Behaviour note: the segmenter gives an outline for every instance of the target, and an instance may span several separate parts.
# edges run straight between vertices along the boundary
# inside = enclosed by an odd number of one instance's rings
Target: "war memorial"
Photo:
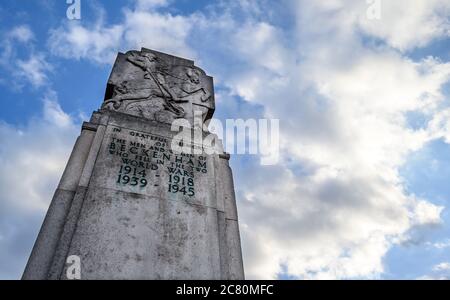
[[[219,140],[203,126],[196,126],[196,120],[206,123],[212,118],[215,108],[213,79],[190,60],[143,48],[139,51],[119,52],[106,87],[105,98],[99,110],[94,112],[89,122],[84,123],[49,208],[23,275],[23,279],[49,279],[54,280],[73,279],[72,264],[78,264],[79,279],[244,279],[238,219],[232,174],[229,164],[230,155],[226,154]],[[216,141],[208,145],[201,142],[207,135]],[[193,140],[180,138],[187,135]]]

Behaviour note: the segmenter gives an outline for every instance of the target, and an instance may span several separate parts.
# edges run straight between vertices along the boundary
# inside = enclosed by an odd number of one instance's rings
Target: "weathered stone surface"
[[[140,51],[130,51],[124,54],[119,54],[108,82],[103,108],[126,113],[165,123],[171,123],[174,119],[183,118],[193,121],[193,110],[202,110],[205,120],[211,118],[215,108],[213,84],[212,78],[206,75],[204,71],[194,65],[193,61],[188,60],[144,48]]]
[[[183,202],[151,197],[140,194],[131,194],[115,190],[96,188],[90,190],[86,198],[68,255],[81,255],[82,268],[85,279],[94,279],[98,278],[113,279],[127,278],[132,279],[203,279],[208,278],[217,280],[220,275],[217,229],[217,217],[214,209],[199,205],[187,204]]]
[[[52,264],[54,255],[62,230],[63,230],[67,214],[73,199],[75,192],[57,189],[40,230],[39,236],[35,243],[27,265],[22,278],[26,280],[39,279],[48,279],[48,273]]]
[[[33,248],[30,258],[23,275],[23,279],[42,279],[47,277],[59,239],[63,230],[65,222],[84,168],[85,163],[87,159],[95,133],[91,128],[83,128],[81,134],[78,138],[53,198],[42,226],[37,240]]]
[[[237,213],[231,171],[226,154],[206,154],[205,149],[199,154],[177,153],[171,150],[172,141],[177,133],[170,130],[170,122],[177,118],[187,118],[193,125],[194,110],[201,106],[204,119],[211,118],[214,110],[214,96],[211,79],[191,61],[145,49],[119,55],[110,77],[102,110],[93,113],[91,120],[85,124],[53,200],[24,274],[23,279],[66,279],[67,257],[75,255],[81,258],[81,279],[244,279]]]

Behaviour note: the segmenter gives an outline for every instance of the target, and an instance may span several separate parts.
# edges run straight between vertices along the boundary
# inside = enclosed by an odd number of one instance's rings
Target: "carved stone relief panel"
[[[104,102],[102,108],[116,111],[163,122],[169,123],[178,118],[185,118],[191,121],[194,114],[194,110],[201,111],[205,121],[211,118],[215,108],[212,78],[206,75],[203,70],[195,66],[192,61],[172,56],[143,48],[141,51],[130,51],[125,54],[119,54],[109,80]]]

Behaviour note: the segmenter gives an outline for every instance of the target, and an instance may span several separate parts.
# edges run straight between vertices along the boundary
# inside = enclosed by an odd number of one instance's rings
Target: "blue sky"
[[[214,77],[217,103],[216,118],[276,118],[280,119],[280,161],[277,165],[263,166],[257,156],[234,156],[232,160],[239,210],[246,278],[322,279],[379,278],[385,279],[450,278],[450,190],[447,180],[450,174],[450,4],[444,0],[391,1],[381,0],[379,18],[370,18],[367,11],[373,7],[363,0],[296,1],[240,0],[223,1],[153,0],[81,0],[81,20],[67,20],[65,1],[37,0],[2,0],[0,6],[0,88],[1,92],[0,131],[0,278],[11,279],[20,277],[51,198],[81,125],[101,104],[107,79],[117,52],[145,47],[192,59]]]

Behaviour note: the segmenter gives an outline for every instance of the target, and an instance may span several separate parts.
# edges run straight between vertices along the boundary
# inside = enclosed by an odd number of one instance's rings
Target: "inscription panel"
[[[147,195],[176,200],[182,200],[196,204],[209,205],[210,185],[208,173],[213,169],[211,158],[205,155],[199,155],[180,153],[176,153],[171,150],[171,139],[159,135],[122,128],[110,125],[107,129],[94,172],[93,184],[98,187],[109,188],[126,192]]]

